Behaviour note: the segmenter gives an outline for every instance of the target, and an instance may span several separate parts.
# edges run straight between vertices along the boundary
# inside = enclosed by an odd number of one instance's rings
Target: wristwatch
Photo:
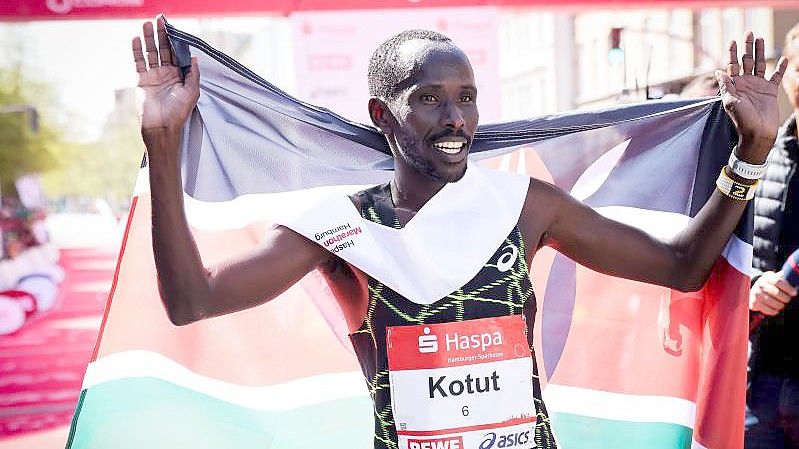
[[[732,151],[728,162],[731,172],[740,177],[749,180],[756,180],[761,178],[765,173],[768,162],[758,165],[745,162],[737,158],[734,151]]]

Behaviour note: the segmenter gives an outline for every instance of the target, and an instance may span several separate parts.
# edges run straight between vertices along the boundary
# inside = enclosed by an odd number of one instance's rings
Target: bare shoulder
[[[519,227],[525,240],[529,247],[540,247],[544,236],[554,220],[558,209],[563,206],[568,196],[559,188],[549,183],[530,177],[526,198],[519,219]]]
[[[573,200],[568,194],[558,187],[548,182],[533,178],[530,178],[527,193],[521,215],[522,220],[536,219],[541,220],[553,219],[557,210]]]

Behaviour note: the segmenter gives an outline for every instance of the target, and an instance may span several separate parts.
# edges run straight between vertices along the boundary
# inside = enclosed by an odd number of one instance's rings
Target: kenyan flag
[[[146,165],[141,172],[99,342],[88,370],[68,445],[69,449],[100,448],[367,448],[372,444],[372,410],[365,384],[348,342],[346,326],[321,276],[313,272],[277,299],[254,309],[179,327],[170,324],[159,298],[150,240],[150,202]],[[689,294],[599,274],[547,249],[538,252],[531,275],[540,304],[535,331],[541,374],[547,379],[544,395],[561,448],[729,448],[742,447],[747,326],[747,293],[751,255],[751,215],[747,215],[717,262],[704,290]],[[186,128],[183,167],[188,218],[206,265],[214,264],[258,244],[277,211],[295,208],[310,189],[339,189],[350,193],[391,179],[392,161],[384,138],[372,127],[350,122],[326,110],[297,101],[195,37],[170,27],[169,31],[180,60],[186,64],[190,54],[200,58],[202,91],[199,103]],[[693,101],[655,102],[479,127],[473,146],[473,160],[495,169],[529,174],[550,181],[604,215],[665,238],[681,231],[713,191],[715,178],[730,152],[730,128],[718,98]]]

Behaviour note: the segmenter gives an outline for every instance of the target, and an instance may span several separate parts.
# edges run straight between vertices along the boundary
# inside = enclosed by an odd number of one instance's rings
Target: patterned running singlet
[[[397,435],[391,405],[386,339],[387,328],[391,326],[444,323],[484,318],[524,314],[529,331],[527,337],[532,352],[533,326],[536,309],[536,304],[532,285],[529,278],[524,245],[520,231],[515,227],[483,268],[464,286],[432,304],[419,304],[411,301],[370,276],[368,280],[369,296],[367,314],[359,329],[350,335],[373,401],[375,425],[374,449],[397,449]],[[382,225],[400,229],[400,224],[395,215],[388,184],[384,184],[360,192],[356,194],[362,217]],[[547,412],[542,399],[537,367],[533,352],[533,387],[537,422],[534,435],[535,448],[556,448]],[[497,267],[498,259],[509,250],[510,245],[518,250],[516,261],[509,270],[502,272]]]

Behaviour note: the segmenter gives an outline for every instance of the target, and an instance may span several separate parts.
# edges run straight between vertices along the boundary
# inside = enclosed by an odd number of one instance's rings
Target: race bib
[[[451,323],[389,327],[387,331],[388,360],[392,405],[400,449],[452,449],[533,448],[536,419],[533,384],[533,363],[525,332],[525,323],[521,314]]]

